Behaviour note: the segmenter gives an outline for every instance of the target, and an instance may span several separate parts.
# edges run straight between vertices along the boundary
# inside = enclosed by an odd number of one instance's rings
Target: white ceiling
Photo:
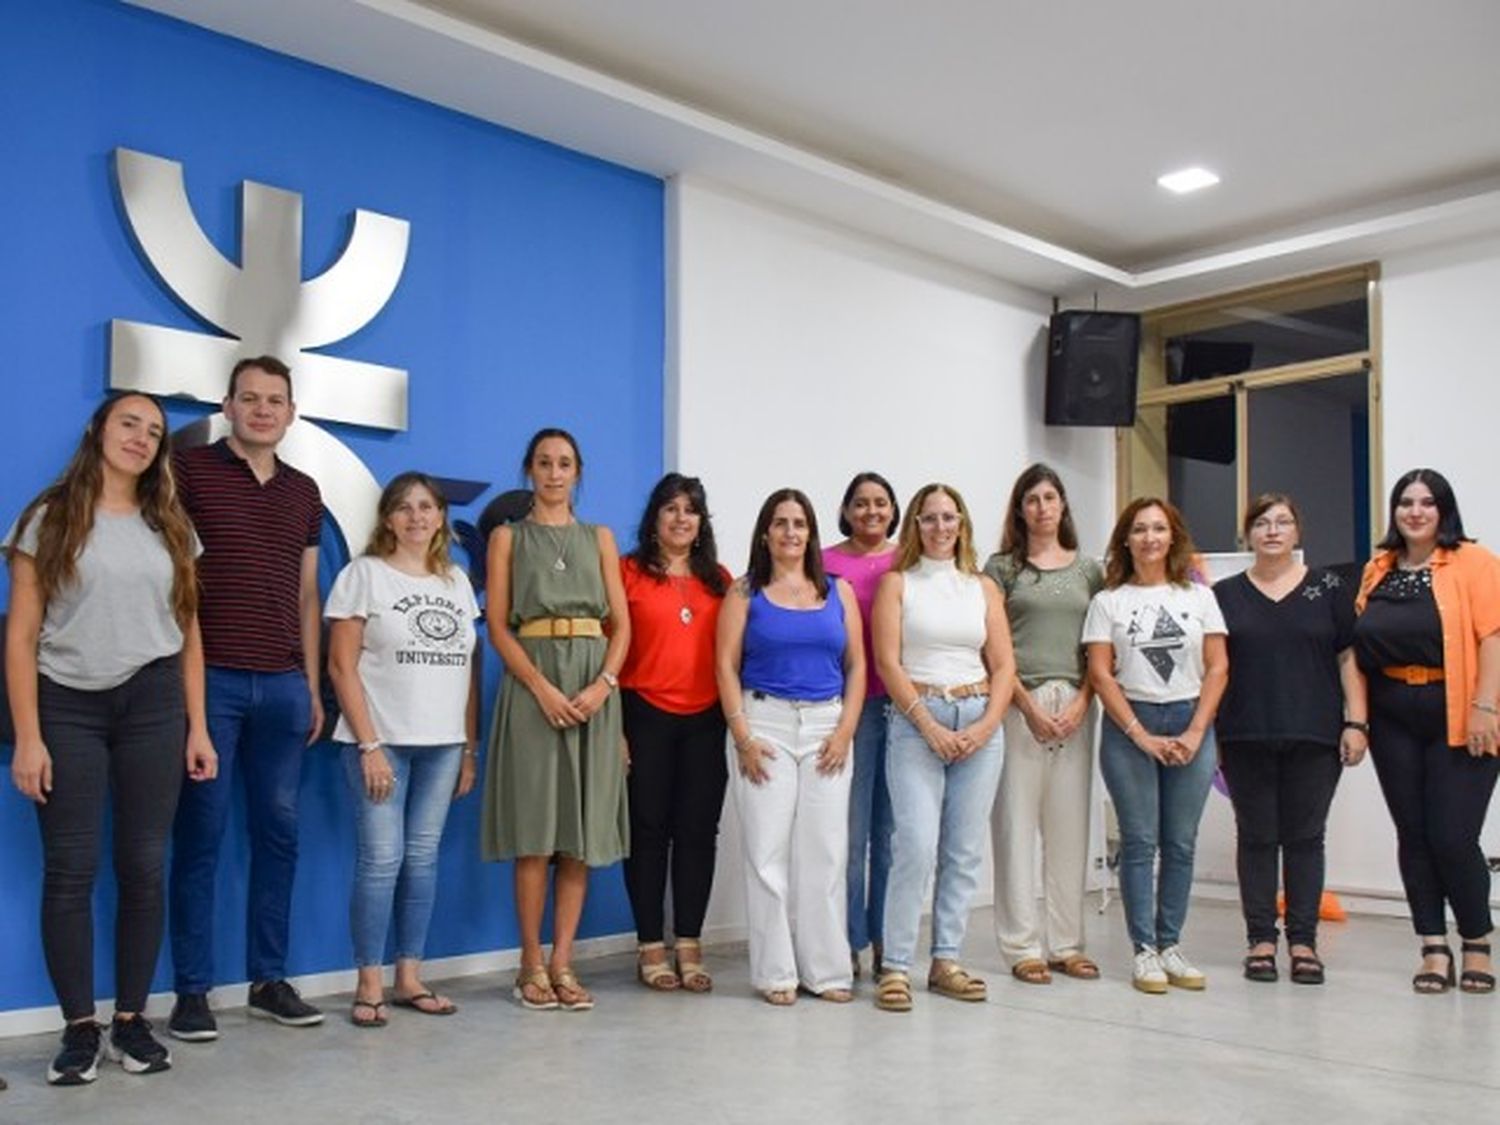
[[[1493,0],[1130,0],[928,0],[627,0],[273,0],[227,5],[210,0],[139,0],[148,6],[661,175],[694,175],[1049,292],[1107,291],[1142,303],[1500,228],[1500,4]],[[1214,168],[1224,182],[1196,196],[1175,197],[1155,186],[1156,175],[1195,162]]]

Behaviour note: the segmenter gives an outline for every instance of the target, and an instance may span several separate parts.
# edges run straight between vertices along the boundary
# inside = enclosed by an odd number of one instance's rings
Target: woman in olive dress
[[[515,894],[522,958],[513,993],[525,1009],[588,1010],[595,1002],[571,968],[573,945],[587,890],[588,868],[613,864],[628,853],[624,744],[617,676],[629,646],[629,621],[615,540],[608,529],[575,519],[572,496],[581,476],[582,460],[576,441],[564,429],[546,428],[533,435],[522,463],[535,495],[528,518],[493,531],[487,556],[487,629],[506,669],[491,735],[481,831],[485,859],[515,861]],[[541,933],[551,865],[555,865],[553,939],[550,959],[543,961]]]

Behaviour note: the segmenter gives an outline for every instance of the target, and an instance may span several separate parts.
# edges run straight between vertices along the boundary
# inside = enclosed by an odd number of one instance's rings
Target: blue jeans
[[[888,722],[887,775],[895,826],[885,921],[884,965],[888,968],[909,972],[915,956],[926,884],[935,869],[931,956],[935,959],[956,959],[961,948],[988,841],[990,816],[1003,764],[1003,736],[1000,727],[984,746],[960,762],[946,763],[934,753],[910,720],[892,710]],[[983,696],[948,701],[929,696],[923,703],[940,725],[956,731],[977,721],[988,703]]]
[[[1120,888],[1130,937],[1137,950],[1144,946],[1163,948],[1179,943],[1192,887],[1196,835],[1218,761],[1211,728],[1192,761],[1182,766],[1164,766],[1137,747],[1106,714],[1101,734],[1100,768],[1116,812],[1121,835]],[[1169,736],[1180,734],[1188,725],[1197,706],[1197,699],[1161,704],[1130,702],[1135,714],[1146,732]],[[1159,875],[1154,871],[1160,854]]]
[[[394,780],[389,798],[377,803],[368,798],[358,745],[343,744],[342,755],[346,776],[355,800],[357,851],[350,915],[356,967],[383,965],[389,921],[395,908],[395,960],[418,960],[422,957],[436,893],[439,845],[462,763],[462,746],[383,746]]]
[[[213,927],[215,916],[215,873],[231,801],[232,781],[236,765],[244,779],[251,854],[247,916],[246,972],[251,983],[285,978],[290,904],[297,857],[298,803],[303,755],[311,719],[311,699],[303,672],[264,673],[209,666],[206,673],[208,727],[219,758],[218,776],[212,781],[184,783],[174,824],[173,861],[170,882],[170,921],[176,992],[204,993],[214,984]]]
[[[886,781],[887,697],[867,698],[853,739],[853,772],[849,811],[849,853],[847,869],[847,922],[850,950],[857,953],[872,943],[883,944],[883,922],[891,860],[893,825],[890,797]],[[868,853],[868,893],[866,865]]]

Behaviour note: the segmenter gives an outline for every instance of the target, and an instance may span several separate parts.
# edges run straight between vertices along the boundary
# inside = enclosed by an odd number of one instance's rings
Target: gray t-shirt
[[[96,510],[94,525],[76,564],[76,579],[55,592],[46,607],[38,649],[38,671],[55,683],[78,690],[99,691],[119,686],[147,663],[182,651],[184,637],[172,611],[172,563],[164,542],[139,513],[119,514]],[[18,541],[12,526],[5,543],[34,558],[45,506],[38,509]]]

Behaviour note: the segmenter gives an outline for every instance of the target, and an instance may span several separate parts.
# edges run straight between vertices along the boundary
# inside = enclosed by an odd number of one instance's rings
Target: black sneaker
[[[47,1079],[50,1084],[64,1086],[82,1085],[93,1082],[97,1076],[97,1065],[102,1050],[101,1027],[91,1019],[67,1025],[62,1036],[62,1049],[55,1057],[48,1069]]]
[[[273,1020],[285,1026],[309,1026],[323,1023],[324,1016],[320,1009],[302,1000],[296,989],[285,980],[274,980],[250,986],[248,1011],[251,1016]]]
[[[171,1065],[171,1057],[167,1048],[153,1036],[151,1023],[142,1014],[130,1019],[115,1018],[112,1022],[106,1050],[111,1059],[120,1063],[126,1072],[134,1074],[148,1074],[168,1069]]]
[[[209,1006],[206,993],[179,993],[168,1022],[168,1031],[171,1036],[180,1040],[192,1042],[210,1041],[219,1038],[216,1020]]]

